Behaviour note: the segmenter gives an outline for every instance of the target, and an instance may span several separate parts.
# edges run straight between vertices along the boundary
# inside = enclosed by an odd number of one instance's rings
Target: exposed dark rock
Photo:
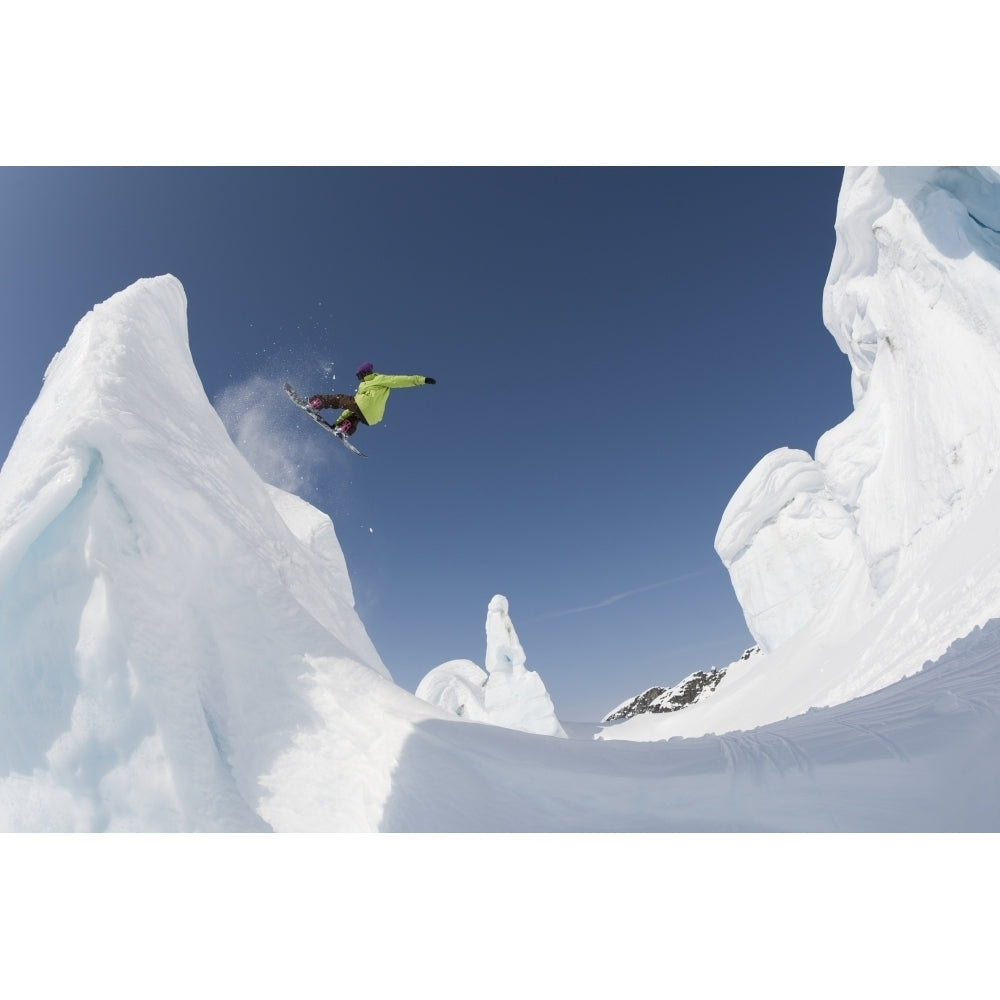
[[[714,667],[707,671],[697,671],[685,678],[674,687],[651,687],[609,714],[601,721],[606,722],[620,721],[644,713],[662,713],[678,711],[710,695],[724,678],[727,670]],[[761,650],[759,646],[749,648],[741,655],[740,662],[748,660]]]

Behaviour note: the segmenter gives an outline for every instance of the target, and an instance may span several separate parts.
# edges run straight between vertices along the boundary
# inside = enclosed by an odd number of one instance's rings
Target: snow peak
[[[673,688],[651,687],[622,707],[605,717],[604,722],[620,721],[646,712],[659,713],[674,712],[692,704],[704,694],[714,691],[727,672],[714,667],[707,671],[696,671]]]

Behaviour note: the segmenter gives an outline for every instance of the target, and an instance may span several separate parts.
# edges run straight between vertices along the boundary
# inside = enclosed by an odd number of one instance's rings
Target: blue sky
[[[712,541],[722,512],[747,471],[768,451],[784,445],[812,450],[819,436],[851,412],[849,366],[822,325],[821,296],[832,253],[841,168],[426,168],[188,168],[0,169],[0,452],[5,454],[37,393],[46,364],[90,307],[141,277],[170,272],[186,286],[192,353],[210,399],[255,383],[246,405],[263,416],[268,447],[308,445],[313,458],[302,472],[302,493],[333,517],[353,580],[359,612],[396,681],[409,690],[436,664],[457,657],[484,663],[486,605],[495,593],[505,594],[530,667],[540,672],[563,719],[594,719],[649,685],[674,683],[692,670],[729,663],[752,641]],[[352,391],[354,367],[369,359],[383,372],[433,375],[439,384],[393,392],[384,422],[355,436],[370,458],[358,460],[259,385],[278,393],[286,377],[304,391]]]

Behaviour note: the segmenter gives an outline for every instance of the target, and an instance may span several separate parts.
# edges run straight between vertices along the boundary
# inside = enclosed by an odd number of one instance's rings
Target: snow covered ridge
[[[185,292],[175,277],[143,279],[96,307],[81,320],[46,372],[44,385],[0,471],[0,830],[99,831],[111,830],[377,831],[404,748],[427,721],[463,726],[455,716],[395,686],[356,613],[347,567],[330,518],[297,496],[263,483],[233,443],[202,387],[189,352]],[[528,670],[503,597],[495,597],[486,618],[488,683],[481,693],[484,718],[494,723],[553,736],[565,736],[538,675]]]
[[[824,321],[850,362],[854,412],[819,439],[814,454],[781,446],[762,458],[739,486],[723,514],[715,540],[751,632],[765,653],[752,665],[734,664],[713,695],[679,713],[619,723],[604,737],[646,739],[744,729],[867,694],[914,673],[943,654],[951,643],[1000,615],[1000,482],[995,474],[1000,460],[1000,167],[847,168],[835,220],[837,240],[822,300]]]
[[[996,191],[997,172],[847,172],[827,311],[857,357],[856,413],[822,439],[814,457],[778,451],[740,488],[720,528],[747,587],[744,605],[778,641],[758,656],[731,664],[713,693],[676,712],[644,712],[605,728],[597,742],[504,728],[545,716],[502,597],[487,612],[487,678],[498,690],[481,704],[506,725],[474,725],[393,685],[356,614],[346,567],[331,519],[298,498],[265,485],[237,450],[204,393],[188,351],[184,289],[170,276],[138,282],[88,313],[50,366],[42,390],[0,472],[0,830],[492,831],[521,830],[997,830],[1000,822],[995,789],[1000,748],[1000,477],[994,476],[998,289],[990,204],[980,205],[980,180]],[[453,669],[475,688],[483,671]],[[945,278],[928,296],[935,271]]]
[[[751,630],[766,650],[774,650],[829,604],[845,580],[864,604],[882,603],[897,585],[907,587],[911,572],[949,543],[950,532],[981,502],[995,472],[1000,446],[1000,173],[989,168],[871,168],[846,171],[836,223],[838,239],[823,299],[824,321],[851,362],[854,414],[819,440],[815,456],[783,448],[763,458],[736,493],[723,516],[715,544],[731,575]]]
[[[550,697],[539,675],[525,668],[526,657],[510,618],[507,598],[497,594],[490,602],[486,622],[486,671],[467,660],[454,660],[441,664],[424,676],[416,690],[417,697],[469,721],[486,722],[520,731],[563,737],[567,736],[557,718]]]
[[[689,675],[676,685],[668,688],[654,686],[626,702],[605,716],[601,721],[606,723],[626,719],[645,712],[659,713],[677,711],[691,704],[696,703],[703,694],[713,692],[726,673],[714,667],[707,672],[697,671]]]
[[[185,294],[175,277],[141,280],[84,316],[46,372],[44,385],[0,472],[0,830],[158,830],[373,829],[390,788],[392,764],[414,721],[439,715],[393,685],[357,614],[344,559],[331,520],[306,502],[264,484],[237,450],[204,393],[188,347]],[[366,712],[382,715],[376,745],[364,736]]]
[[[707,671],[695,671],[671,687],[655,686],[624,702],[605,716],[601,721],[607,723],[628,719],[643,713],[663,713],[679,711],[698,702],[715,691],[727,673],[727,668],[712,667]],[[746,650],[740,658],[740,662],[746,662],[761,651],[757,646]]]

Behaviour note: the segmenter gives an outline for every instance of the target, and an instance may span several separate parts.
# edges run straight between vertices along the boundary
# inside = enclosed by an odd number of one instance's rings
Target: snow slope
[[[657,742],[558,740],[491,727],[428,721],[417,725],[404,746],[381,824],[383,831],[659,831],[686,832],[995,831],[1000,829],[1000,800],[996,795],[1000,751],[1000,621],[958,642],[941,660],[920,673],[868,696],[749,731]],[[644,877],[630,870],[623,879]]]
[[[300,499],[264,485],[237,451],[202,389],[188,349],[184,292],[170,276],[140,281],[88,313],[46,373],[45,384],[0,472],[0,829],[155,830],[373,827],[387,789],[394,749],[406,736],[408,717],[435,713],[395,688],[356,614],[344,559],[330,519]],[[375,704],[388,713],[373,740],[356,701]]]
[[[933,324],[912,301],[928,281],[889,265],[862,238],[853,205],[900,225],[902,260],[920,228],[897,205],[893,175],[847,173],[838,226],[851,251],[838,250],[830,285],[859,312],[839,329],[857,361],[858,411],[811,458],[780,453],[738,491],[719,528],[749,615],[769,636],[769,652],[732,666],[714,694],[679,712],[634,718],[607,729],[558,722],[532,684],[503,599],[492,602],[487,621],[487,669],[505,681],[477,723],[395,687],[355,612],[351,584],[332,522],[312,506],[261,481],[233,444],[201,387],[188,347],[185,292],[172,276],[141,280],[88,313],[57,357],[0,473],[0,830],[486,831],[996,830],[1000,704],[1000,577],[995,525],[1000,489],[984,446],[997,429],[988,388],[994,376],[994,266],[983,264],[989,233],[973,240],[953,203],[933,193],[942,176],[959,192],[980,192],[975,177],[927,174],[911,203],[945,205],[966,242],[934,301],[948,315],[956,351],[934,351]],[[905,410],[913,400],[974,411],[961,418],[949,411],[922,437],[920,420]],[[786,614],[767,615],[767,566],[778,569]],[[902,429],[930,466],[918,475],[895,449]],[[818,565],[843,574],[813,611]],[[918,476],[898,497],[883,462]],[[468,663],[450,672],[474,687],[483,673]],[[957,403],[929,386],[935,377],[950,379]],[[488,724],[502,718],[506,725],[552,724],[547,734]],[[909,323],[885,320],[891,306],[907,304]],[[957,371],[928,371],[927,352],[942,366],[961,358]],[[977,204],[977,227],[993,218]],[[963,378],[985,380],[965,392]]]
[[[1000,615],[1000,486],[996,474],[1000,442],[1000,168],[859,168],[846,170],[837,213],[837,243],[823,299],[825,322],[851,363],[855,411],[820,439],[814,455],[782,447],[761,459],[736,492],[723,515],[715,546],[728,568],[749,627],[767,655],[750,664],[734,663],[714,694],[684,712],[656,719],[636,718],[604,733],[611,738],[645,739],[746,729],[875,691],[919,670],[957,639]]]

